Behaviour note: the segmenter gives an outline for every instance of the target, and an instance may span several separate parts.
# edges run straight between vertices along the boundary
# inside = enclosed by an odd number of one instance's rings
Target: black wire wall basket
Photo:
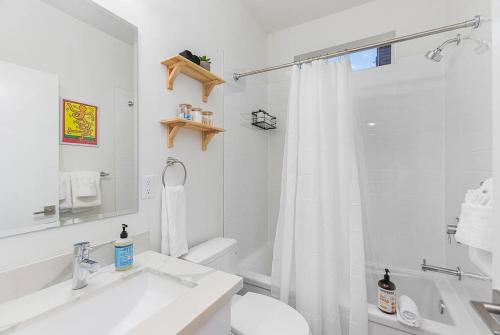
[[[262,129],[267,130],[276,129],[277,124],[277,120],[275,116],[273,116],[265,111],[260,109],[251,113],[252,115],[252,125]]]

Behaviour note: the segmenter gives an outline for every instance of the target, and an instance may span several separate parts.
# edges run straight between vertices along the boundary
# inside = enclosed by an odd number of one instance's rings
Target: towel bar
[[[166,165],[163,170],[162,175],[162,183],[165,188],[166,186],[165,177],[168,167],[172,166],[176,164],[180,164],[183,168],[184,172],[184,178],[182,184],[183,185],[185,185],[187,177],[187,171],[186,167],[183,162],[177,159],[172,157],[168,157],[167,160]]]
[[[423,272],[428,271],[434,272],[441,273],[458,277],[458,280],[462,280],[463,277],[465,277],[482,280],[490,280],[489,276],[485,276],[480,274],[465,272],[459,267],[455,269],[451,269],[437,266],[429,265],[427,263],[425,258],[424,258],[421,265],[421,268]]]

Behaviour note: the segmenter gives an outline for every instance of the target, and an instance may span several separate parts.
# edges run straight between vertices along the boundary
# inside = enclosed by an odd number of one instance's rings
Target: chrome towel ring
[[[184,178],[182,184],[183,185],[185,185],[187,177],[187,170],[184,164],[184,163],[177,159],[172,157],[168,157],[166,163],[166,165],[163,170],[162,177],[162,183],[164,187],[166,186],[165,177],[168,167],[170,167],[176,164],[180,164],[183,167],[184,171]]]

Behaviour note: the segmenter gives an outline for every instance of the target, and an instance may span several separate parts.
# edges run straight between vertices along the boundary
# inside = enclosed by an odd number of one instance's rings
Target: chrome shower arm
[[[461,34],[456,34],[458,35],[454,38],[448,40],[441,44],[437,49],[441,50],[445,49],[443,48],[447,46],[447,45],[455,43],[457,46],[461,43],[462,39],[463,39]]]

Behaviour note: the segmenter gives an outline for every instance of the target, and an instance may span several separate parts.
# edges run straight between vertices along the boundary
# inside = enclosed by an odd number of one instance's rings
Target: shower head
[[[444,57],[442,53],[444,48],[448,45],[450,44],[454,44],[458,45],[462,42],[462,38],[461,34],[456,34],[458,35],[454,38],[446,41],[438,47],[436,49],[428,51],[425,55],[426,58],[435,62],[440,62],[443,58]]]
[[[425,55],[426,58],[435,62],[439,62],[441,61],[443,57],[442,53],[442,49],[436,48],[436,49],[428,51]]]

